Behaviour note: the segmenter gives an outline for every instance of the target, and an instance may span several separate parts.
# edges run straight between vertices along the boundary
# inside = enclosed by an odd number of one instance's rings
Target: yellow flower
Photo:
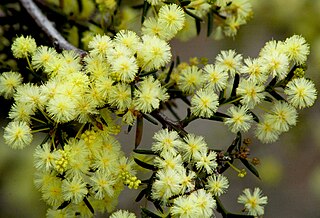
[[[17,38],[16,38],[13,43],[11,47],[12,52],[14,57],[19,58],[26,58],[30,55],[34,54],[34,53],[36,50],[37,46],[35,41],[32,37],[28,36],[24,37],[25,36],[21,36]]]

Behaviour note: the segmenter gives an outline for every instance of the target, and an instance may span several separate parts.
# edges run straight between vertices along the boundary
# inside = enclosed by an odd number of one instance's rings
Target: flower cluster
[[[90,205],[100,212],[111,212],[116,206],[118,202],[118,197],[126,184],[131,188],[138,188],[140,182],[136,177],[133,183],[128,182],[128,176],[124,178],[123,175],[133,175],[136,173],[133,167],[134,162],[126,158],[121,150],[121,145],[115,138],[106,131],[100,130],[86,130],[80,137],[80,139],[70,138],[62,148],[57,148],[55,143],[47,142],[38,146],[35,150],[34,157],[34,165],[37,170],[34,181],[37,188],[41,191],[43,200],[53,208],[48,210],[48,217],[55,217],[61,212],[58,208],[63,209],[64,213],[71,214],[79,213],[83,216],[91,216]]]
[[[211,217],[216,206],[215,200],[213,196],[218,196],[225,192],[229,184],[227,178],[217,172],[216,152],[209,150],[207,144],[202,136],[197,136],[193,134],[188,134],[182,139],[176,131],[170,131],[167,129],[163,129],[155,133],[154,138],[155,141],[150,148],[158,155],[154,159],[154,165],[157,169],[154,182],[152,184],[152,198],[161,202],[165,205],[172,203],[172,206],[168,209],[173,217],[192,217],[196,216]],[[205,178],[200,182],[201,177]]]
[[[183,3],[183,7],[185,11],[189,16],[185,20],[184,24],[180,18],[182,24],[180,25],[185,25],[185,28],[179,33],[178,38],[185,40],[195,36],[196,35],[195,26],[195,21],[203,21],[207,16],[209,21],[213,23],[214,33],[214,38],[220,38],[224,36],[232,36],[232,37],[236,35],[240,26],[246,24],[248,20],[252,17],[252,6],[249,0],[217,0],[219,1],[205,0],[201,1],[197,0],[192,0],[187,3]],[[143,31],[150,31],[160,35],[163,31],[164,25],[155,21],[153,17],[144,22],[145,30]],[[147,0],[148,3],[155,8],[165,5],[167,1],[159,0]],[[179,12],[168,14],[165,20],[179,19]],[[168,37],[168,31],[170,33],[171,29],[167,29],[163,37]],[[165,10],[162,6],[159,12],[160,17]]]
[[[296,124],[298,114],[297,109],[300,109],[312,106],[316,100],[317,94],[314,83],[305,77],[305,69],[304,65],[309,53],[309,46],[301,36],[295,35],[283,41],[277,41],[273,40],[265,44],[257,58],[249,58],[243,59],[242,55],[238,54],[233,50],[223,51],[216,57],[214,65],[206,63],[201,68],[199,63],[182,63],[175,69],[171,76],[171,84],[177,89],[184,93],[185,96],[191,96],[191,112],[193,116],[208,119],[215,119],[218,112],[220,112],[219,107],[228,104],[232,104],[221,118],[233,133],[242,132],[247,132],[253,125],[256,137],[264,143],[268,143],[276,141],[282,132],[287,132],[291,126]]]
[[[305,74],[309,46],[302,36],[295,35],[283,41],[272,40],[266,43],[256,58],[245,58],[233,50],[220,51],[213,63],[195,58],[188,63],[173,60],[169,40],[186,31],[191,17],[198,23],[207,15],[216,22],[216,35],[222,32],[230,37],[235,35],[240,25],[244,24],[251,15],[251,6],[247,0],[183,1],[171,4],[161,0],[148,0],[144,2],[144,11],[141,35],[131,30],[120,30],[113,35],[97,34],[87,40],[88,52],[81,56],[75,50],[65,50],[59,53],[54,48],[37,45],[32,37],[18,37],[12,44],[13,55],[17,58],[24,58],[32,75],[26,79],[16,71],[3,72],[0,78],[0,94],[13,102],[9,112],[10,121],[4,129],[4,142],[14,149],[21,149],[32,143],[34,133],[41,132],[47,135],[43,142],[34,149],[35,185],[40,190],[43,200],[51,207],[47,212],[48,217],[67,216],[91,217],[95,211],[111,213],[116,207],[119,195],[126,185],[130,189],[142,188],[137,200],[143,197],[152,202],[161,215],[176,217],[212,217],[215,210],[231,215],[221,204],[219,197],[226,192],[229,186],[228,178],[222,174],[230,167],[234,168],[240,177],[246,176],[246,171],[237,169],[232,162],[238,158],[254,175],[259,176],[248,157],[249,153],[248,143],[242,140],[241,136],[252,128],[257,139],[264,143],[275,142],[281,133],[286,132],[296,124],[299,110],[313,105],[318,94],[314,84]],[[204,137],[187,132],[185,128],[192,121],[200,118],[219,121],[237,136],[225,152],[208,146]],[[262,216],[268,200],[257,187],[251,195],[250,189],[245,189],[238,199],[249,215]],[[149,162],[141,160],[138,156],[132,159],[126,157],[116,136],[124,126],[128,126],[128,132],[136,122],[135,153],[152,158]],[[149,149],[142,150],[138,149],[142,137],[143,119],[163,127],[153,135],[154,141]],[[95,0],[101,10],[109,14],[116,14],[119,1],[109,0]],[[174,110],[175,99],[182,99],[188,106],[187,114],[182,120]],[[139,180],[134,167],[135,162],[141,167],[152,171],[149,179]],[[110,217],[136,217],[132,213],[122,210],[113,213]],[[171,112],[175,120],[171,120],[162,113],[165,108]],[[152,212],[143,208],[142,215],[159,217]],[[151,4],[155,13],[151,15],[146,12]]]

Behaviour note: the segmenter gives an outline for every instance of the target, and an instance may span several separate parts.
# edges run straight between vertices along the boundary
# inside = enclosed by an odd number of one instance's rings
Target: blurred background
[[[282,135],[276,143],[268,144],[263,144],[254,139],[250,147],[252,156],[258,157],[262,163],[257,167],[261,175],[261,181],[248,172],[246,178],[240,179],[234,171],[228,170],[227,175],[230,180],[230,189],[221,199],[226,208],[234,212],[239,212],[243,208],[235,201],[244,188],[260,187],[268,198],[268,204],[265,209],[265,218],[290,217],[290,218],[309,217],[320,218],[320,112],[319,114],[320,104],[318,100],[313,107],[300,111],[297,125],[287,133]],[[205,37],[205,28],[203,29],[200,37],[187,42],[172,41],[173,54],[180,56],[183,61],[187,61],[191,57],[207,57],[211,63],[221,50],[234,49],[245,57],[256,57],[264,43],[272,39],[283,40],[294,34],[302,35],[311,44],[311,52],[308,63],[307,76],[315,81],[318,90],[320,90],[320,27],[319,17],[320,11],[320,1],[308,0],[290,0],[282,1],[274,0],[262,1],[252,0],[254,15],[252,20],[240,28],[239,32],[234,39],[227,38],[217,41]],[[33,157],[34,145],[20,151],[14,151],[4,144],[1,136],[0,157],[0,217],[44,217],[46,212],[46,205],[42,202],[41,197],[33,185]],[[231,144],[234,136],[224,126],[219,123],[200,120],[192,123],[188,126],[187,131],[205,136],[208,144],[214,148],[223,148]],[[139,209],[139,204],[132,203],[136,196],[137,192],[125,191],[121,196],[119,207],[131,210]],[[149,146],[152,142],[152,136],[160,127],[145,123],[142,146]],[[129,134],[124,133],[119,137],[122,144],[130,150],[133,146],[134,130]],[[0,107],[2,121],[7,116],[4,112],[4,107]],[[185,108],[181,108],[180,114],[185,114]],[[237,166],[242,167],[240,162]]]

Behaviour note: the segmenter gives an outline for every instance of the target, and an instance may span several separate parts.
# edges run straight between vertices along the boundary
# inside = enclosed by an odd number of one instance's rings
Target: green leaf
[[[71,202],[70,199],[69,201],[65,201],[56,209],[61,210],[67,207]]]
[[[259,123],[259,119],[257,115],[251,111],[248,112],[253,116],[253,120],[257,122],[258,123]]]
[[[156,155],[156,153],[154,151],[150,150],[135,149],[132,151],[138,154],[143,154],[152,155]]]
[[[199,35],[201,31],[201,21],[197,19],[195,19],[196,27],[197,35]]]
[[[180,6],[183,7],[188,5],[192,2],[189,0],[185,0],[180,2]]]
[[[159,70],[156,69],[148,72],[142,71],[139,75],[140,77],[144,77],[149,75],[154,74]]]
[[[142,167],[146,169],[153,170],[151,171],[156,171],[157,169],[158,168],[154,166],[154,165],[146,163],[136,158],[134,158],[134,160],[136,163],[137,164]]]
[[[239,74],[236,73],[234,78],[233,87],[232,89],[231,96],[236,96],[236,90],[238,87],[240,78]]]
[[[165,79],[165,83],[168,83],[170,80],[171,75],[173,71],[174,65],[174,61],[172,61],[170,66],[169,70]]]
[[[259,179],[261,179],[259,173],[254,166],[245,159],[240,158],[240,160],[247,168],[248,169]]]
[[[137,122],[136,132],[135,139],[135,148],[137,148],[140,144],[142,138],[143,130],[143,118],[139,116],[138,115]]]
[[[193,13],[189,10],[185,9],[184,12],[195,19],[199,21],[203,21],[203,19]]]
[[[149,8],[150,8],[150,3],[149,3],[145,0],[143,6],[143,8],[141,20],[141,24],[144,22],[145,18]]]
[[[94,214],[94,210],[92,206],[86,197],[85,196],[83,200],[86,205],[92,214]]]
[[[207,33],[207,37],[208,37],[212,34],[213,30],[213,12],[214,11],[210,10],[207,16],[208,18]]]
[[[158,216],[158,215],[154,213],[149,210],[145,209],[147,208],[142,208],[141,211],[141,217],[144,218],[161,218],[161,216]]]
[[[127,133],[128,132],[129,133],[132,129],[133,126],[132,125],[128,125]]]
[[[145,195],[147,192],[148,188],[146,188],[142,190],[141,191],[138,195],[135,200],[135,202],[139,202],[141,199],[142,201],[142,199]]]
[[[232,153],[232,152],[239,143],[241,144],[241,134],[242,133],[238,132],[236,137],[232,143],[227,150],[227,153],[230,153],[228,154]]]
[[[155,125],[158,125],[158,122],[157,121],[153,119],[149,116],[143,113],[142,114],[143,118],[144,118],[150,122]]]

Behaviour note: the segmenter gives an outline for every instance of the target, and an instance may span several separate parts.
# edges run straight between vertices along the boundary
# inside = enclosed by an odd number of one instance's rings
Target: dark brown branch
[[[170,119],[160,112],[156,110],[156,111],[151,112],[150,115],[154,118],[161,123],[163,128],[168,128],[177,131],[180,135],[180,136],[184,137],[188,134],[181,125],[178,124],[173,121],[170,120]]]
[[[55,29],[53,25],[41,11],[35,3],[31,0],[20,0],[20,1],[22,5],[33,19],[35,22],[50,39],[55,47],[60,50],[73,50],[79,53],[81,57],[82,55],[83,57],[86,53],[86,52],[76,47],[71,44]]]

